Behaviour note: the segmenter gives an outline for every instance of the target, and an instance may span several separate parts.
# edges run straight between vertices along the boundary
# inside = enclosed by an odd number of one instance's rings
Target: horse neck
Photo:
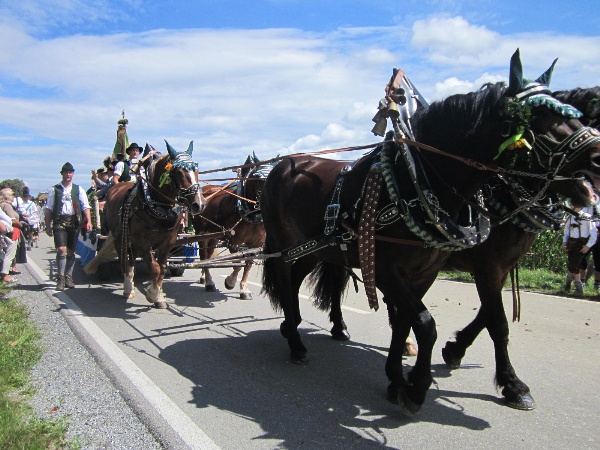
[[[498,114],[497,105],[503,91],[499,84],[484,90],[468,94],[454,96],[418,111],[415,115],[412,124],[417,142],[429,145],[450,155],[458,156],[491,166],[497,166],[495,159],[500,145],[506,138],[502,136],[502,121]],[[436,196],[443,202],[453,204],[457,202],[457,197],[469,198],[479,190],[494,176],[494,172],[478,170],[449,156],[435,154],[425,150],[418,150],[423,160],[424,169],[428,175]]]

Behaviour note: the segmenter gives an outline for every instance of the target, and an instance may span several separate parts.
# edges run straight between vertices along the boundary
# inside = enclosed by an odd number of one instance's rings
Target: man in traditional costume
[[[62,166],[61,171],[62,181],[51,189],[48,193],[47,203],[44,210],[47,236],[54,236],[54,241],[57,252],[56,260],[57,266],[57,281],[56,290],[61,291],[67,288],[75,288],[72,275],[75,259],[75,253],[80,227],[88,232],[92,230],[90,207],[85,190],[80,186],[73,183],[74,167],[68,162]]]

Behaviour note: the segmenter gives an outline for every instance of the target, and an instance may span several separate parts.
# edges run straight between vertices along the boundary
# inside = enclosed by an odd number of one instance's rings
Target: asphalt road
[[[288,345],[278,332],[282,315],[273,311],[268,300],[260,295],[260,267],[252,276],[253,301],[237,300],[238,291],[225,291],[222,281],[227,269],[214,270],[220,292],[207,293],[197,281],[201,270],[186,270],[183,277],[166,279],[164,287],[170,306],[166,310],[151,309],[142,293],[148,279],[143,265],[137,265],[136,298],[126,301],[121,298],[122,286],[120,278],[103,281],[86,275],[77,267],[75,275],[76,288],[60,293],[51,292],[54,284],[48,280],[54,260],[51,238],[42,235],[39,249],[31,250],[29,268],[57,302],[72,328],[150,430],[159,434],[166,448],[279,449],[389,448],[400,449],[440,448],[451,449],[478,448],[600,448],[599,412],[600,408],[600,302],[522,293],[522,322],[511,324],[511,359],[519,377],[529,385],[538,408],[528,412],[506,408],[494,386],[494,350],[488,335],[484,332],[467,353],[460,370],[450,371],[443,362],[440,348],[474,317],[479,301],[473,285],[437,280],[424,299],[437,322],[438,338],[432,359],[434,382],[420,415],[412,419],[386,400],[387,380],[383,369],[390,335],[385,309],[370,312],[362,289],[358,295],[350,288],[343,311],[352,339],[344,344],[330,339],[328,316],[303,299],[301,332],[311,360],[307,367],[290,364]],[[504,303],[510,316],[511,298],[507,290]]]

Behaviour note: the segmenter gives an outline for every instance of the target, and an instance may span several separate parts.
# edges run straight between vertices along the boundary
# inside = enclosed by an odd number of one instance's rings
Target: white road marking
[[[364,315],[368,315],[372,313],[371,312],[343,305],[340,307],[344,310],[350,311],[356,313]],[[248,281],[248,284],[262,288],[262,284],[250,281]],[[306,295],[300,293],[298,297],[306,299],[310,299],[310,297]],[[224,278],[228,275],[220,275]]]
[[[90,318],[86,316],[68,296],[66,292],[60,292],[60,300],[53,295],[56,291],[47,290],[47,294],[58,307],[62,301],[68,310],[68,319],[77,321],[80,325],[99,346],[106,356],[112,360],[128,380],[138,391],[154,408],[159,416],[163,417],[165,421],[180,438],[192,449],[202,449],[221,450],[216,444],[134,363],[127,356]],[[46,275],[30,258],[27,265],[34,270],[40,279],[45,281],[49,284],[54,284]]]

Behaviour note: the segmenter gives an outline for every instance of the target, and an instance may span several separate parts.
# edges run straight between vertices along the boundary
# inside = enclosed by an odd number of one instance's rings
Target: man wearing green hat
[[[61,167],[62,181],[51,189],[48,193],[47,203],[44,210],[46,229],[48,236],[54,236],[54,241],[57,252],[56,260],[57,266],[57,281],[56,290],[61,291],[67,288],[75,287],[72,276],[75,259],[75,253],[80,227],[87,232],[92,230],[89,202],[84,189],[80,186],[73,183],[74,167],[68,162]]]

